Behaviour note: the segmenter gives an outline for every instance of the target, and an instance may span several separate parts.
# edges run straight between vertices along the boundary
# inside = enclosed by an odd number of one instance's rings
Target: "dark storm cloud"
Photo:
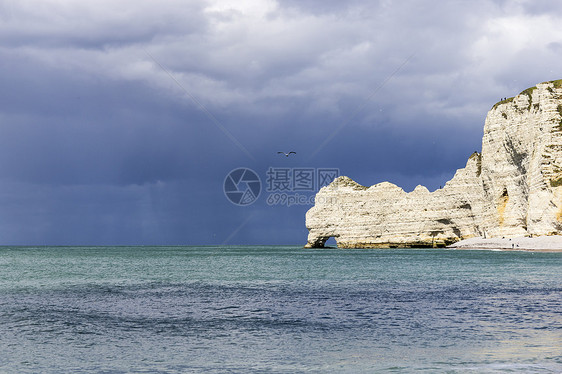
[[[175,107],[166,100],[153,95],[152,90],[135,82],[124,82],[101,79],[94,81],[48,69],[22,64],[18,67],[12,66],[11,72],[18,72],[19,79],[15,80],[0,74],[0,84],[11,88],[0,105],[3,115],[3,135],[0,140],[2,156],[0,162],[3,176],[27,182],[75,184],[92,183],[142,183],[167,178],[174,178],[200,157],[194,149],[197,142],[194,137],[205,138],[208,134],[204,116],[195,110]]]
[[[227,172],[242,165],[254,169],[265,183],[267,167],[332,167],[366,185],[389,180],[409,190],[424,182],[433,190],[450,178],[474,150],[479,150],[485,112],[501,97],[511,96],[541,81],[561,78],[559,56],[562,39],[560,6],[546,2],[454,1],[438,5],[422,1],[222,1],[168,1],[0,2],[0,200],[2,204],[0,235],[5,243],[62,244],[92,244],[303,243],[305,239],[304,214],[309,206],[273,207],[266,205],[265,194],[251,207],[235,207],[223,196],[222,185]],[[277,151],[297,150],[295,159],[278,158]],[[233,137],[253,156],[248,157]]]
[[[206,27],[206,21],[201,13],[204,3],[195,1],[181,3],[170,1],[157,5],[150,1],[132,1],[62,2],[46,1],[42,2],[5,0],[0,3],[0,42],[6,46],[37,46],[43,48],[118,48],[134,43],[140,43],[179,34],[186,35]]]

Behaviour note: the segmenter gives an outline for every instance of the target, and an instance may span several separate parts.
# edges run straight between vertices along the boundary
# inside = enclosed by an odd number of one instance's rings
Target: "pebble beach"
[[[479,249],[502,250],[523,250],[532,251],[555,252],[562,252],[562,236],[541,236],[537,237],[526,237],[504,238],[484,238],[480,237],[472,238],[460,241],[452,245],[448,246],[448,248],[466,249]]]

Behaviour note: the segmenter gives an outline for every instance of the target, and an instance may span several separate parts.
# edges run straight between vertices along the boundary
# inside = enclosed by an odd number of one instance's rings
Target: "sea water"
[[[367,373],[374,372],[467,373],[492,372],[562,373],[562,253],[506,252],[429,249],[349,250],[329,249],[311,250],[294,247],[0,247],[0,373],[129,373]]]

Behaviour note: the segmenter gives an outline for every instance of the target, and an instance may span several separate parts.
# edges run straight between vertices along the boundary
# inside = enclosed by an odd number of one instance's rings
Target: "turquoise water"
[[[13,373],[123,373],[132,372],[167,373],[343,373],[373,372],[406,373],[412,372],[485,373],[495,372],[562,373],[562,253],[459,251],[437,249],[401,250],[307,250],[295,247],[0,247],[0,372]]]

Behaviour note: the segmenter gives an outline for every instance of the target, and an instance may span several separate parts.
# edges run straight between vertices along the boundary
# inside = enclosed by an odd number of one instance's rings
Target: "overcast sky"
[[[81,244],[306,244],[305,213],[312,205],[272,205],[272,191],[267,191],[268,168],[280,170],[332,168],[366,186],[388,180],[410,192],[419,183],[433,190],[444,184],[480,145],[486,112],[502,97],[510,97],[540,82],[562,78],[562,3],[550,1],[392,1],[290,0],[128,1],[0,0],[0,243],[28,245]],[[261,195],[251,204],[240,207],[230,202],[224,192],[224,180],[231,170],[242,167],[253,169],[261,181]],[[297,151],[287,158],[276,151]],[[298,194],[293,185],[286,196]],[[236,186],[240,191],[247,189],[243,183]]]

